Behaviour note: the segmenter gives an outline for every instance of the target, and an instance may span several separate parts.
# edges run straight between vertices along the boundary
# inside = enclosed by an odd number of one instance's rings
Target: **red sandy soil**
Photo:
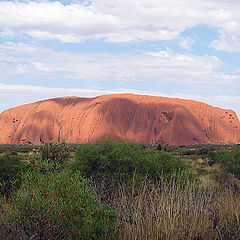
[[[234,111],[217,108],[203,103],[190,100],[186,100],[129,94],[119,94],[117,95],[106,95],[93,98],[66,97],[47,100],[25,105],[7,110],[0,114],[0,143],[29,143],[40,144],[51,140],[58,141],[64,141],[75,143],[95,142],[99,138],[111,138],[115,140],[121,139],[131,141],[150,144],[157,143],[161,143],[175,145],[185,145],[215,143],[240,143],[240,124],[237,116]]]

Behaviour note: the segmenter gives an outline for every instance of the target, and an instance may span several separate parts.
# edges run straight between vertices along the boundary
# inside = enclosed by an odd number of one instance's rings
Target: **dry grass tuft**
[[[234,193],[232,188],[228,187],[220,188],[210,187],[204,188],[195,183],[189,182],[185,184],[179,183],[176,179],[172,178],[169,182],[162,180],[155,184],[150,184],[146,181],[142,184],[140,188],[133,187],[131,191],[123,185],[115,195],[114,203],[119,212],[118,224],[115,231],[115,239],[129,240],[133,239],[140,240],[145,240],[149,239],[154,240],[210,240],[219,239],[223,240],[240,238],[240,193]]]

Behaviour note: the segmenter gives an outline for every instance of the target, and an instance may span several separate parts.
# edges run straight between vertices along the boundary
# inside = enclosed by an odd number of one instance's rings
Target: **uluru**
[[[207,104],[190,100],[142,95],[128,94],[115,94],[113,95],[105,95],[93,98],[65,97],[45,100],[13,108],[5,111],[0,114],[0,143],[25,143],[40,144],[48,142],[52,140],[60,142],[65,141],[72,143],[79,143],[94,142],[98,139],[105,138],[111,138],[115,140],[124,140],[142,143],[153,144],[160,143],[174,145],[187,145],[217,143],[236,144],[240,142],[240,125],[239,120],[235,112],[231,110],[227,110],[211,106]]]

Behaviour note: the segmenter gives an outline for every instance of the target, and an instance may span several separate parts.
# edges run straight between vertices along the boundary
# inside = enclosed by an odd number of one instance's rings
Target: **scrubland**
[[[186,147],[159,146],[153,147],[140,144],[117,142],[109,140],[102,140],[94,144],[70,145],[66,143],[57,143],[53,142],[40,146],[34,146],[4,145],[0,146],[0,207],[0,239],[114,239],[193,240],[221,240],[240,239],[240,146],[211,145]]]

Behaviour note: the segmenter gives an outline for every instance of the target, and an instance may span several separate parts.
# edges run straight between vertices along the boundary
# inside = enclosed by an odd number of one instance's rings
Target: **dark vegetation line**
[[[0,239],[80,239],[84,240],[99,239],[120,239],[204,240],[220,239],[221,240],[240,239],[240,147],[229,145],[179,146],[151,146],[139,144],[102,140],[94,144],[72,144],[51,142],[41,146],[8,144],[0,145]],[[210,176],[210,182],[206,184],[207,170],[215,173]]]

